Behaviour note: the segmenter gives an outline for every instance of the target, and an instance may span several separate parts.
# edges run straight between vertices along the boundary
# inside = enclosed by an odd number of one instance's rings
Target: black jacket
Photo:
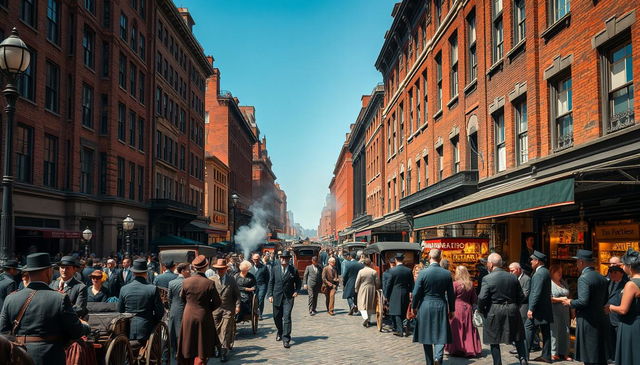
[[[122,287],[119,298],[118,309],[120,313],[131,313],[135,314],[130,323],[130,332],[129,339],[138,340],[146,340],[150,335],[159,321],[161,320],[164,314],[164,309],[158,288],[152,284],[148,284],[144,278],[140,277],[136,277],[132,282]]]
[[[537,268],[531,278],[531,282],[529,294],[529,305],[528,309],[533,312],[533,316],[534,324],[548,324],[553,322],[553,316],[551,298],[551,279],[549,271],[546,267],[542,266]]]
[[[414,282],[412,270],[404,265],[400,264],[389,270],[388,282],[387,283],[385,295],[389,303],[389,315],[398,315],[405,317],[408,309],[409,301],[409,295],[412,291],[414,286]]]
[[[355,260],[349,261],[344,261],[344,272],[342,273],[343,283],[343,292],[342,299],[351,298],[356,297],[355,284],[358,272],[365,266],[363,264]]]
[[[293,265],[288,265],[284,273],[283,274],[282,265],[275,265],[272,269],[272,274],[270,278],[267,293],[267,297],[273,297],[273,304],[277,306],[282,305],[283,300],[285,300],[293,298],[293,294],[298,292],[301,288],[301,280],[297,270]]]
[[[520,314],[519,308],[525,298],[520,283],[516,277],[500,268],[495,268],[492,272],[484,277],[482,284],[482,288],[478,297],[478,310],[486,317],[484,325],[483,334],[485,344],[491,344],[510,343],[524,339],[524,330],[522,318]]]
[[[17,290],[18,284],[14,278],[10,275],[6,273],[0,274],[0,311],[2,308],[2,306],[5,299],[9,294]]]
[[[270,273],[269,267],[268,266],[261,262],[257,265],[254,265],[251,270],[251,273],[255,276],[257,285],[268,285]]]
[[[68,295],[74,310],[79,317],[84,317],[88,313],[87,306],[87,296],[86,285],[74,277],[69,280],[66,286],[63,290],[64,293]],[[55,290],[59,289],[60,282],[62,279],[61,277],[55,280],[50,284],[50,288]]]

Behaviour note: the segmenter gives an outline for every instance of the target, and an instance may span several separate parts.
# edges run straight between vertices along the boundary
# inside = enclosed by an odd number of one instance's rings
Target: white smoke
[[[265,242],[267,238],[267,221],[271,214],[271,213],[266,206],[267,196],[253,203],[249,208],[253,215],[249,224],[250,225],[241,226],[234,237],[236,243],[242,247],[245,259],[249,259],[251,252],[257,249],[260,244]]]

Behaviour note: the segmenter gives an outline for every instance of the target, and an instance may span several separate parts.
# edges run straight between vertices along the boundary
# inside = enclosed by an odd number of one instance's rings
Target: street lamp
[[[130,255],[130,232],[133,230],[134,226],[134,222],[133,218],[130,217],[130,215],[126,215],[128,216],[123,220],[123,229],[125,233],[125,238],[126,246],[125,257],[129,257]]]
[[[6,79],[6,85],[3,93],[7,102],[5,109],[6,114],[4,159],[2,185],[3,189],[2,210],[0,221],[0,263],[4,263],[15,251],[13,235],[14,237],[13,196],[13,134],[16,104],[19,94],[16,83],[19,75],[28,69],[30,61],[30,52],[26,45],[18,36],[17,28],[13,28],[10,36],[0,43],[0,68]]]
[[[233,225],[232,227],[233,229],[231,238],[233,246],[234,252],[235,250],[235,243],[236,223],[236,207],[238,202],[240,198],[236,193],[231,194],[233,213],[232,211],[233,217]]]
[[[85,257],[88,257],[89,255],[89,242],[91,239],[93,234],[91,230],[87,227],[82,233],[82,236],[85,242]]]

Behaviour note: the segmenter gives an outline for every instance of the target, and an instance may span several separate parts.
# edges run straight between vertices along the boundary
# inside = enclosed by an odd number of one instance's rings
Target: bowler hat
[[[14,269],[21,270],[21,269],[17,260],[6,260],[3,266],[1,267],[4,269]]]
[[[134,273],[146,273],[148,270],[147,261],[144,259],[140,258],[135,260],[134,259],[133,264],[131,270]]]
[[[167,268],[171,268],[175,266],[173,260],[168,260],[163,263],[163,265]]]
[[[396,253],[396,257],[395,255],[396,260],[400,260],[400,261],[404,260],[404,254],[401,252]]]
[[[80,267],[80,265],[78,261],[75,257],[71,256],[63,256],[59,262],[56,264],[59,266],[69,266]]]
[[[292,257],[290,252],[289,251],[285,251],[278,257],[283,258],[290,258]]]
[[[573,259],[587,261],[593,261],[592,251],[588,250],[580,249],[578,249],[575,256],[572,257]]]
[[[49,254],[47,253],[35,253],[27,256],[26,261],[26,266],[24,266],[22,270],[26,272],[30,272],[37,271],[45,269],[52,267]]]
[[[621,267],[617,266],[609,266],[608,269],[608,273],[615,272],[624,272],[624,271]]]
[[[209,263],[208,259],[203,255],[199,255],[192,261],[192,265],[197,269],[201,269],[207,267]]]
[[[228,268],[227,267],[227,263],[226,259],[217,259],[215,265],[214,263],[213,268],[220,269]]]
[[[538,260],[541,261],[546,261],[546,255],[536,250],[534,250],[533,254],[529,257],[532,259]]]

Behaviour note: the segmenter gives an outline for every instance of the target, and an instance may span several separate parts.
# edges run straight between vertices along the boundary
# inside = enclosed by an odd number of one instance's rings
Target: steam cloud
[[[267,238],[267,221],[271,214],[270,210],[266,207],[268,198],[268,195],[250,205],[249,209],[253,214],[249,225],[241,226],[234,237],[236,243],[242,247],[245,259],[250,259],[251,252],[257,249],[260,244],[265,242]]]

